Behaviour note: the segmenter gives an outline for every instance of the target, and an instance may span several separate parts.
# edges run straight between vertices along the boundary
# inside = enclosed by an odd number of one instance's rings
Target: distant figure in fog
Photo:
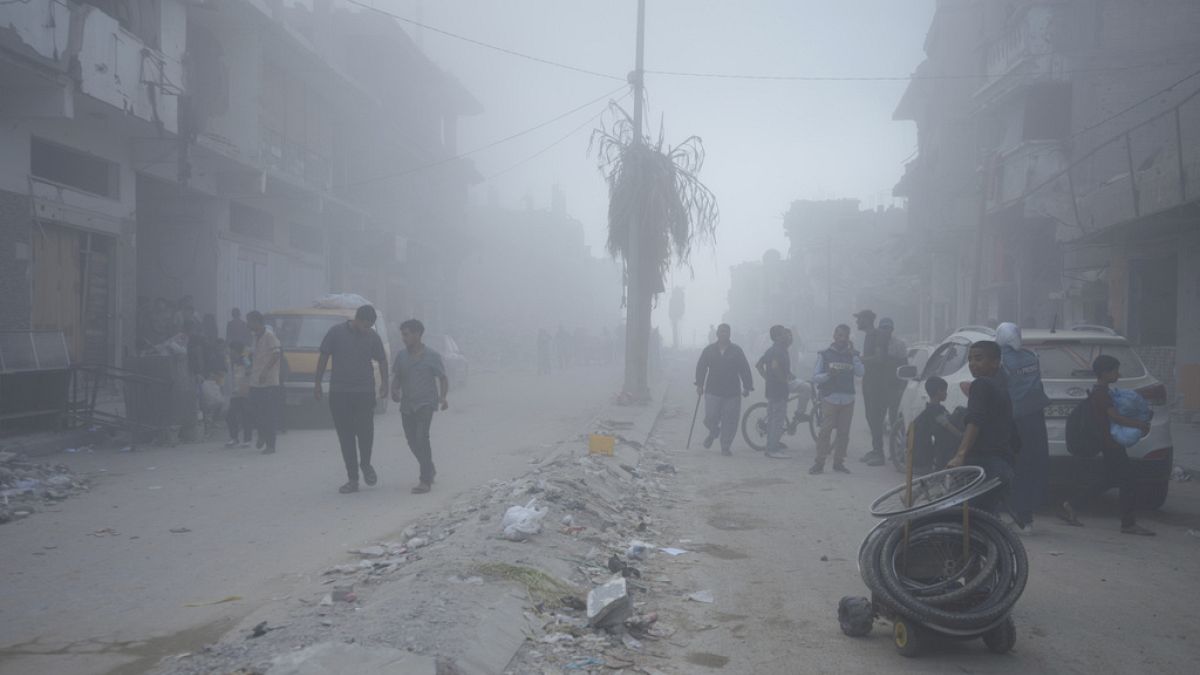
[[[710,433],[703,442],[704,448],[710,448],[716,439],[720,438],[722,455],[731,455],[731,446],[736,433],[741,411],[741,398],[748,396],[753,389],[753,376],[747,359],[741,347],[731,342],[731,326],[722,323],[716,332],[717,340],[703,350],[697,364],[695,381],[698,395],[704,396],[705,410],[704,424]]]
[[[247,316],[247,322],[254,339],[252,353],[252,368],[249,386],[249,401],[258,432],[257,447],[265,454],[273,454],[276,450],[276,434],[278,426],[279,408],[279,398],[276,390],[281,385],[280,372],[281,346],[273,332],[267,329],[263,315],[257,311],[252,311]]]
[[[562,325],[559,326],[555,336],[555,347],[557,354],[560,369],[566,369],[571,363],[571,354],[570,335]]]
[[[832,450],[833,458],[833,471],[841,473],[850,473],[844,464],[855,403],[855,378],[863,376],[864,366],[850,339],[851,332],[849,326],[842,324],[835,328],[829,349],[819,352],[813,373],[812,381],[817,384],[822,421],[817,440],[817,455],[809,474],[822,474],[826,461]],[[836,443],[831,441],[836,430]]]
[[[859,329],[865,333],[862,359],[865,369],[862,382],[865,413],[872,439],[872,450],[861,459],[870,466],[879,466],[885,463],[884,438],[890,423],[894,423],[898,415],[899,402],[903,392],[904,381],[896,377],[896,369],[907,362],[907,349],[904,343],[893,336],[894,322],[889,318],[880,319],[878,327],[874,327],[875,315],[872,310],[864,310],[855,315]]]
[[[551,337],[548,331],[544,329],[540,329],[537,338],[537,371],[539,375],[548,375],[551,371],[551,358],[552,342]]]
[[[240,309],[234,307],[231,311],[231,317],[226,326],[225,339],[227,343],[239,342],[243,345],[247,345],[251,343],[251,337],[249,329],[245,321],[242,319]]]
[[[226,447],[231,448],[238,446],[249,447],[252,439],[253,427],[253,419],[250,411],[249,388],[250,368],[243,343],[236,341],[229,343],[229,366],[226,382],[230,402],[226,420],[229,436]]]
[[[1013,407],[1013,415],[1020,444],[1020,451],[1016,458],[1015,474],[1011,491],[1010,502],[1019,532],[1032,533],[1034,510],[1042,504],[1049,481],[1049,457],[1048,438],[1044,412],[1050,401],[1043,388],[1039,358],[1035,352],[1023,348],[1021,330],[1016,324],[1006,322],[999,325],[996,332],[996,342],[1001,346],[1002,366]]]
[[[766,450],[767,457],[785,459],[791,456],[782,449],[781,438],[786,421],[790,385],[794,378],[790,368],[789,350],[791,343],[791,332],[781,325],[773,325],[770,330],[770,336],[773,343],[756,363],[756,368],[765,381],[765,393],[768,405],[766,422],[768,428]]]
[[[392,398],[399,403],[406,440],[420,467],[419,484],[411,490],[415,494],[429,493],[437,471],[432,456],[430,429],[435,410],[448,410],[448,379],[441,354],[421,343],[425,325],[415,319],[408,319],[400,327],[404,348],[396,354],[393,367]]]
[[[314,396],[318,401],[322,398],[324,373],[331,358],[334,366],[330,380],[329,404],[348,479],[338,490],[343,494],[358,492],[359,472],[368,487],[377,484],[377,474],[371,463],[374,434],[374,414],[376,406],[376,393],[372,362],[377,362],[380,382],[377,398],[387,399],[388,393],[388,362],[381,338],[373,328],[377,319],[376,309],[370,304],[357,307],[354,318],[331,327],[322,340],[315,376]]]

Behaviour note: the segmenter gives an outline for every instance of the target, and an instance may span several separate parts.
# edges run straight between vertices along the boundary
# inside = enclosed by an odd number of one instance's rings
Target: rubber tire
[[[912,658],[922,655],[927,649],[931,636],[923,627],[906,619],[898,618],[893,622],[893,643],[900,654],[905,657]]]
[[[850,637],[862,637],[867,635],[871,632],[874,622],[874,607],[871,600],[865,597],[845,596],[840,601],[838,607],[838,616],[840,628],[844,634]]]
[[[761,443],[752,437],[750,430],[750,419],[753,413],[761,408],[764,412],[764,420],[767,403],[763,402],[759,402],[747,408],[741,419],[742,434],[745,441],[752,449],[762,452],[766,450],[766,440],[764,436]],[[757,427],[754,432],[757,433]]]
[[[1000,625],[985,633],[982,637],[984,643],[990,651],[996,654],[1005,654],[1012,650],[1016,643],[1017,638],[1015,623],[1009,615]]]

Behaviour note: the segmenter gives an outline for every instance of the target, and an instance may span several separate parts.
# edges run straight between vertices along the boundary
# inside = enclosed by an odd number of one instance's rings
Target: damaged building
[[[111,364],[161,338],[145,315],[157,300],[170,303],[190,295],[198,317],[211,313],[222,324],[232,308],[266,310],[307,305],[317,294],[346,290],[370,297],[393,318],[419,313],[433,321],[448,321],[453,300],[441,291],[456,270],[453,241],[464,229],[467,188],[481,179],[469,161],[457,157],[457,119],[481,112],[481,106],[458,82],[425,57],[396,21],[339,8],[329,1],[31,0],[0,5],[0,296],[0,329],[62,329],[73,360]]]

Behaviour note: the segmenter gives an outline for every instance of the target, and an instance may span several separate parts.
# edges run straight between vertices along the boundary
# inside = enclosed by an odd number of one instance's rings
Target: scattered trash
[[[570,527],[575,525],[575,518],[570,514],[566,514],[568,515],[564,515],[560,522],[563,526]]]
[[[676,468],[673,464],[667,463],[660,463],[655,466],[657,472],[662,473],[676,474],[677,472]]]
[[[656,612],[644,615],[637,615],[630,618],[625,621],[625,626],[631,630],[642,632],[647,630],[652,625],[658,621],[658,616]]]
[[[586,611],[587,607],[586,602],[574,595],[564,595],[559,600],[559,604],[566,608],[578,611]]]
[[[331,606],[335,603],[331,594],[326,594],[321,600],[318,604],[321,606]]]
[[[1181,466],[1174,466],[1171,473],[1171,479],[1178,482],[1185,482],[1191,480],[1191,475]]]
[[[634,467],[630,465],[624,464],[620,464],[619,466],[633,477],[636,478],[640,477],[639,471]]]
[[[387,555],[388,551],[384,546],[378,545],[373,545],[351,550],[350,553],[356,554],[368,558],[379,558]]]
[[[191,608],[211,606],[243,600],[242,596],[234,595],[230,595],[218,600],[205,602],[193,603],[188,603],[183,606]]]
[[[333,602],[344,602],[351,603],[355,601],[357,597],[353,590],[355,586],[351,585],[335,585],[331,594],[331,598]]]
[[[503,538],[513,541],[523,541],[534,535],[539,534],[543,528],[541,522],[548,509],[536,509],[537,498],[533,498],[524,506],[512,506],[504,514],[501,524]]]
[[[602,659],[592,656],[570,662],[564,666],[564,669],[569,670],[581,670],[595,666],[602,666],[606,664]]]
[[[186,527],[179,527],[177,528],[171,528],[169,531],[176,534],[189,533],[192,531]]]
[[[690,552],[684,549],[672,547],[665,547],[658,550],[662,552],[671,556],[677,556]]]
[[[642,645],[641,641],[628,634],[622,635],[622,642],[624,646],[632,651],[639,651],[642,649]]]
[[[644,560],[648,552],[652,547],[651,545],[638,540],[635,540],[631,542],[626,551],[626,557],[633,560]]]
[[[257,638],[262,636],[273,630],[278,630],[280,627],[268,627],[267,621],[263,621],[254,626],[247,638],[247,640]]]
[[[1064,551],[1050,551],[1049,554],[1051,556],[1055,556],[1055,557],[1063,555]]]
[[[687,596],[687,599],[693,601],[701,603],[710,604],[715,602],[714,596],[711,591],[703,590],[702,591],[698,591]]]
[[[625,578],[617,577],[591,590],[588,595],[587,602],[587,610],[588,624],[594,627],[603,628],[621,624],[633,614],[633,603],[627,587]]]
[[[109,536],[118,536],[119,532],[110,527],[105,527],[107,528],[102,528],[89,533],[90,536],[100,537]]]
[[[405,548],[411,550],[423,547],[429,544],[429,539],[422,537],[414,537],[406,541]]]
[[[613,456],[615,447],[615,437],[609,435],[595,434],[591,434],[588,438],[588,449],[590,455]]]

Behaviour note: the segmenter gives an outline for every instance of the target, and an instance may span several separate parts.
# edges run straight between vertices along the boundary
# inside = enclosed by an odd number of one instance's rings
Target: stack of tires
[[[863,541],[858,559],[862,579],[872,594],[871,599],[844,597],[839,607],[839,620],[846,635],[859,636],[869,632],[878,614],[891,620],[896,648],[907,657],[920,653],[938,635],[956,639],[982,638],[989,649],[1002,654],[1013,648],[1017,636],[1010,614],[1028,581],[1028,559],[1022,541],[994,515],[978,509],[960,506],[934,510],[909,518],[894,517],[880,523]]]

